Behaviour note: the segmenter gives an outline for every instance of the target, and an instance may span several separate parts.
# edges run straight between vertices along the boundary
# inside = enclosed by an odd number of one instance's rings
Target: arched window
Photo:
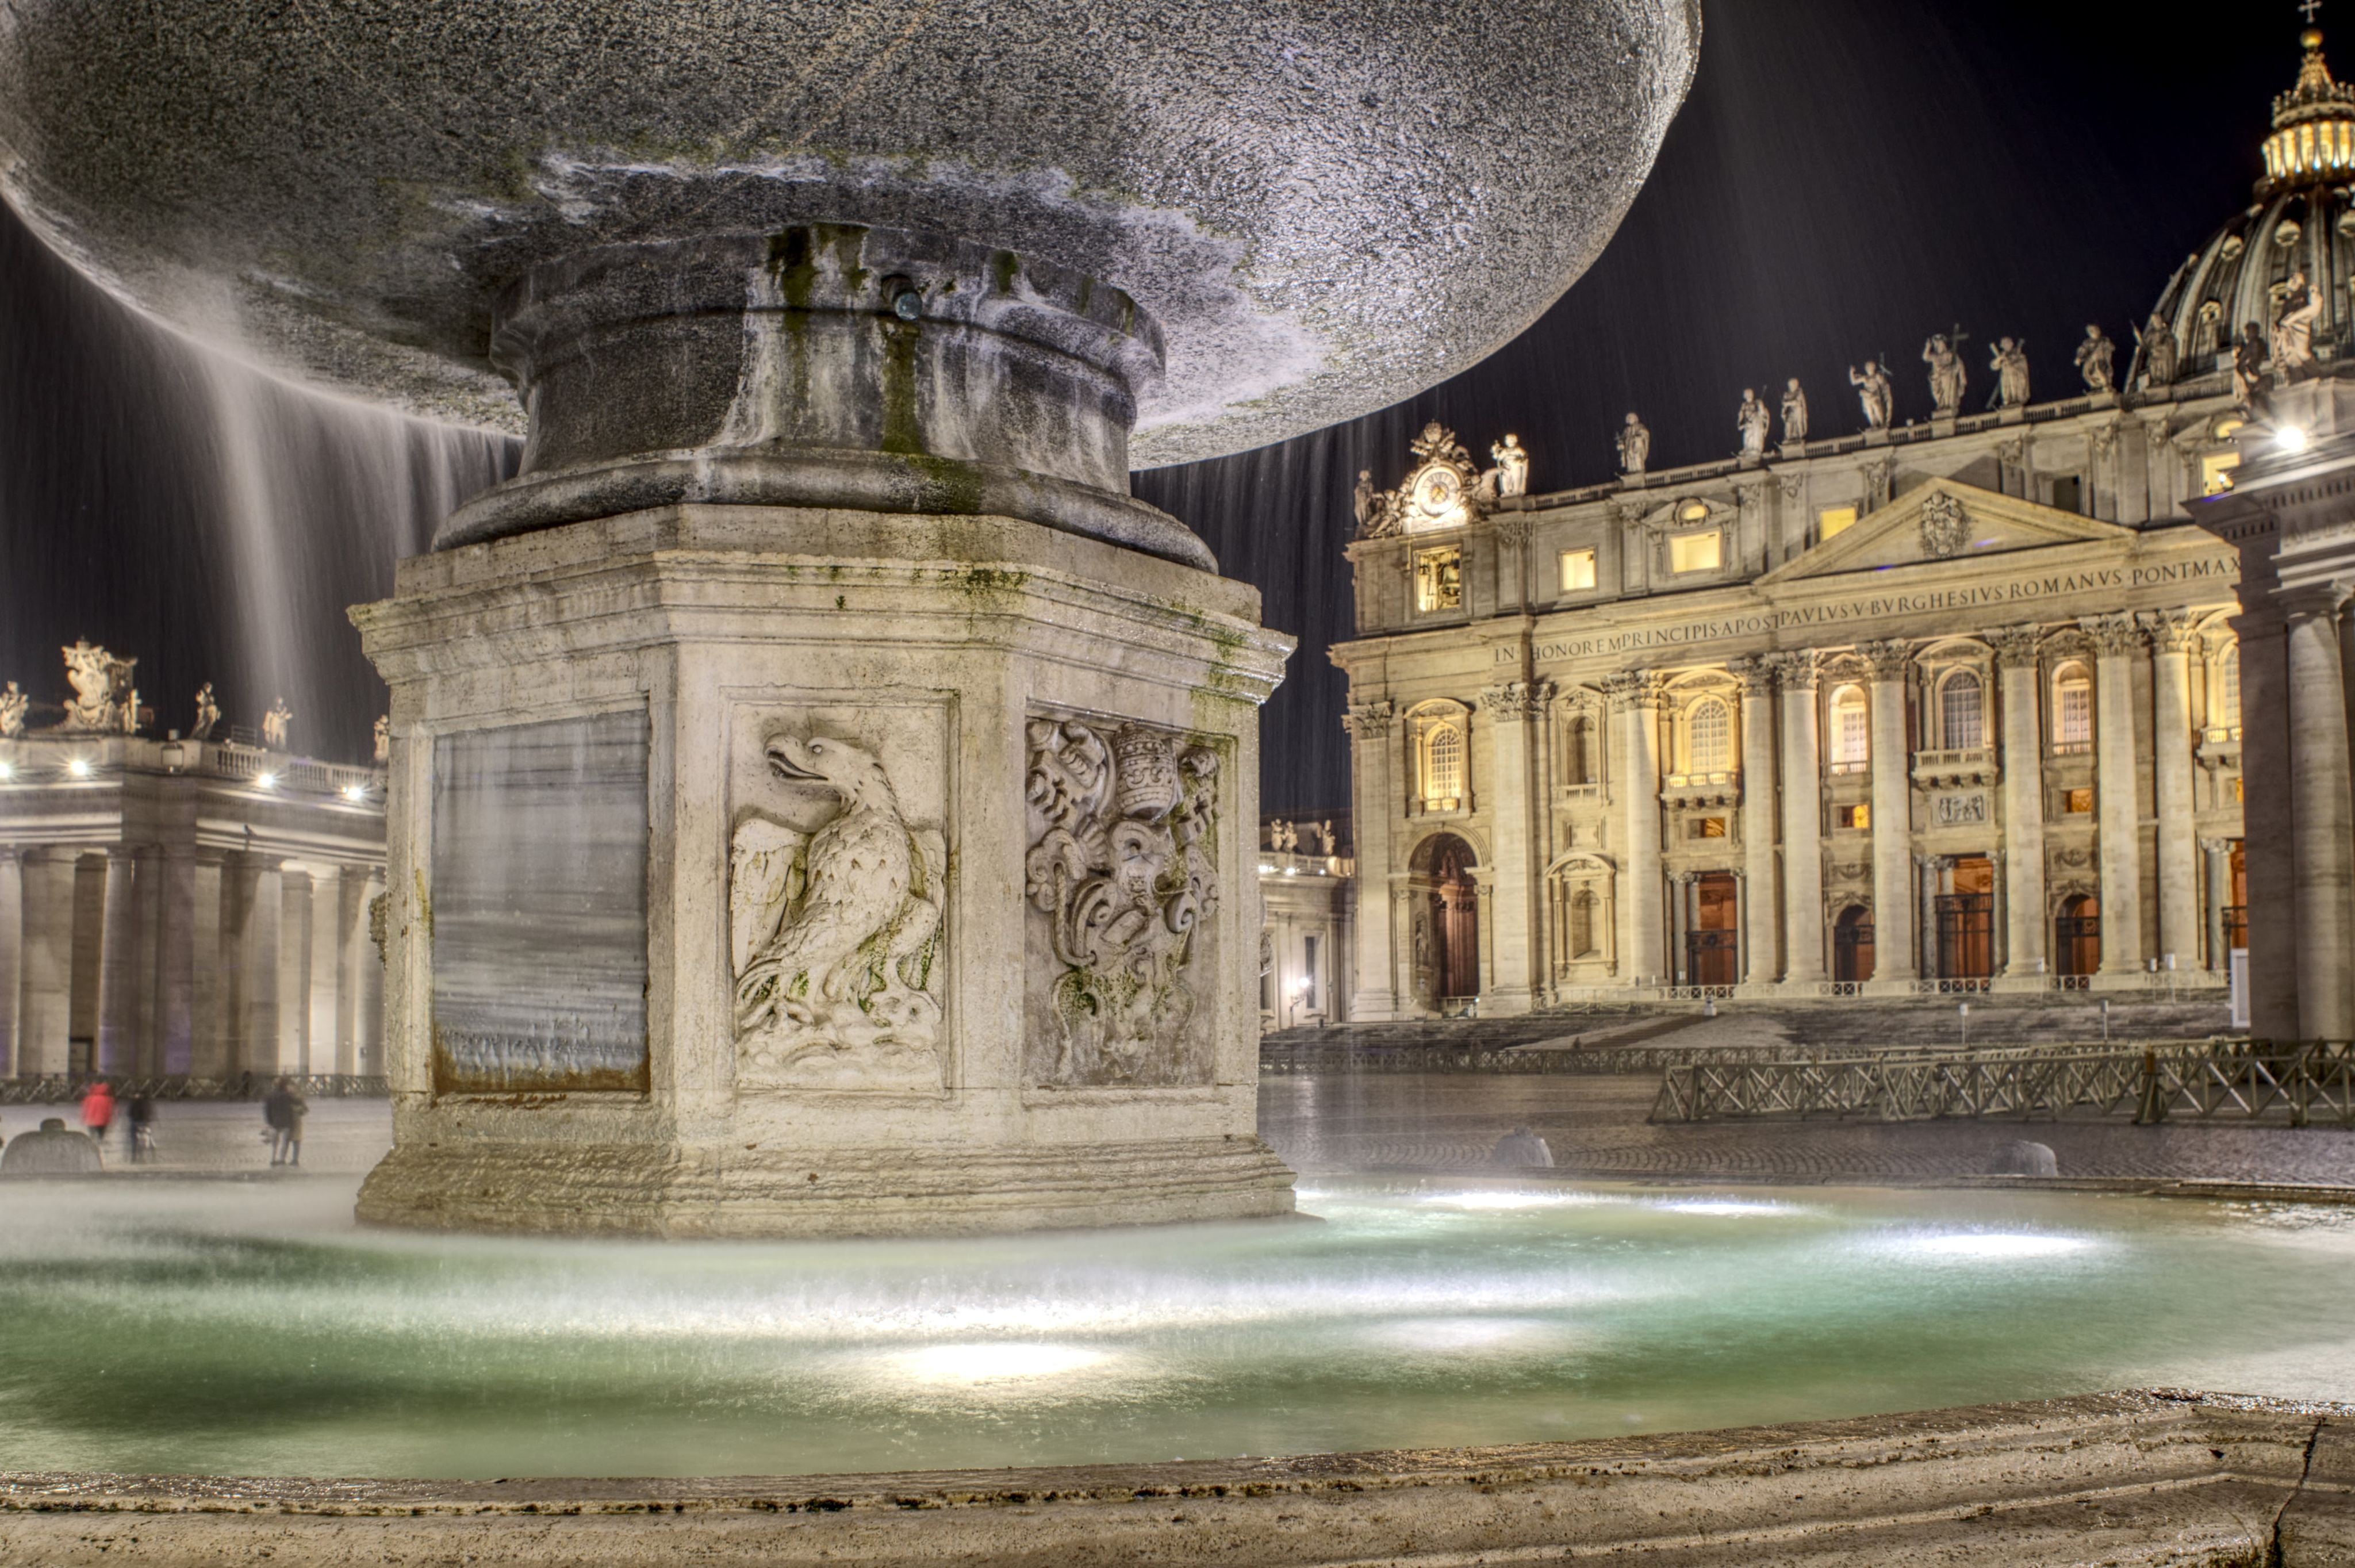
[[[1949,750],[1976,750],[1984,744],[1983,689],[1977,674],[1962,670],[1948,677],[1941,690],[1941,725],[1944,747]]]
[[[1705,698],[1692,706],[1688,718],[1688,773],[1705,773],[1724,771],[1729,767],[1730,718],[1726,703],[1717,698]]]
[[[1833,694],[1831,704],[1831,759],[1838,763],[1862,763],[1870,759],[1869,711],[1864,692],[1855,685],[1840,686]]]
[[[1426,744],[1426,762],[1423,795],[1426,801],[1460,799],[1464,793],[1464,745],[1462,732],[1453,724],[1441,724],[1430,731]]]
[[[1570,909],[1570,950],[1573,957],[1589,955],[1596,951],[1594,937],[1595,921],[1595,897],[1591,890],[1581,889],[1572,895]]]
[[[1593,732],[1592,721],[1584,714],[1572,718],[1567,731],[1565,765],[1566,780],[1572,785],[1588,785],[1597,783],[1593,752]]]
[[[2237,643],[2225,652],[2222,658],[2220,707],[2222,725],[2236,727],[2242,724],[2241,676]]]
[[[2092,742],[2094,723],[2092,681],[2083,664],[2064,665],[2054,676],[2053,740],[2057,745],[2084,744]]]

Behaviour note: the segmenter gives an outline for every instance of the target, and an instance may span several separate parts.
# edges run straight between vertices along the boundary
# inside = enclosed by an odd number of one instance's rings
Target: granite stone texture
[[[1167,378],[1142,396],[1136,464],[1173,464],[1254,446],[1392,403],[1466,367],[1529,325],[1590,263],[1630,203],[1689,83],[1701,32],[1698,0],[1346,1],[1316,6],[1072,0],[908,6],[865,0],[580,5],[544,0],[165,0],[129,10],[73,0],[18,0],[0,12],[0,191],[51,243],[118,292],[175,323],[319,379],[445,418],[515,430],[523,423],[491,363],[493,299],[535,267],[599,247],[840,222],[928,230],[1087,275],[1132,295],[1167,334]]]
[[[1292,1176],[1256,1135],[1255,881],[1220,880],[1250,861],[1256,821],[1257,708],[1280,677],[1291,640],[1259,627],[1254,590],[1179,564],[1016,519],[727,506],[660,508],[442,550],[402,563],[392,600],[354,611],[368,652],[392,688],[387,997],[394,1147],[362,1188],[362,1219],[413,1226],[693,1236],[930,1233],[1238,1217],[1289,1212]],[[446,962],[466,987],[508,974],[522,1012],[568,1018],[575,1003],[534,988],[594,954],[595,990],[644,976],[644,1084],[543,1071],[519,1029],[471,1077],[448,1072]],[[618,895],[584,923],[581,894],[624,880],[630,736],[645,736],[643,965],[605,951],[635,913]],[[1102,734],[1103,770],[1075,762],[1069,843],[1039,834],[1040,727]],[[466,966],[492,911],[507,921],[490,972]],[[528,752],[548,777],[579,765],[535,805],[513,759]],[[1064,920],[1060,952],[1030,945],[1041,899]],[[1077,1036],[1025,1006],[1062,986]],[[462,944],[442,923],[454,897],[470,921]]]

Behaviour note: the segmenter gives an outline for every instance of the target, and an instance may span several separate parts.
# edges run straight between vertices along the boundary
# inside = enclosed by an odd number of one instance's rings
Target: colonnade
[[[0,1073],[25,1076],[94,1072],[114,1074],[363,1073],[381,1072],[381,966],[369,932],[370,904],[383,890],[381,867],[316,864],[250,852],[122,844],[0,847]]]

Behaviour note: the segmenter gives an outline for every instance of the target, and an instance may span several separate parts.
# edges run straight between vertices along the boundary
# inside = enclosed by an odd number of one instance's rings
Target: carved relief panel
[[[946,698],[885,698],[835,704],[740,707],[733,716],[730,783],[730,954],[740,1087],[936,1092],[945,1083],[943,1020],[949,772],[954,743]]]
[[[1217,838],[1222,766],[1220,752],[1175,732],[1122,720],[1038,716],[1028,726],[1028,849],[1026,864],[1026,1078],[1039,1084],[1166,1086],[1204,1084],[1212,1081],[1219,965],[1216,908],[1221,891]]]

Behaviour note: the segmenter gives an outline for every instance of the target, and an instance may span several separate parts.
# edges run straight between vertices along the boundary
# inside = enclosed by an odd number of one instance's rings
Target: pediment
[[[1922,485],[1757,580],[1764,584],[1838,573],[1946,563],[2047,548],[2098,542],[2126,544],[2136,536],[2133,529],[1940,477]]]

